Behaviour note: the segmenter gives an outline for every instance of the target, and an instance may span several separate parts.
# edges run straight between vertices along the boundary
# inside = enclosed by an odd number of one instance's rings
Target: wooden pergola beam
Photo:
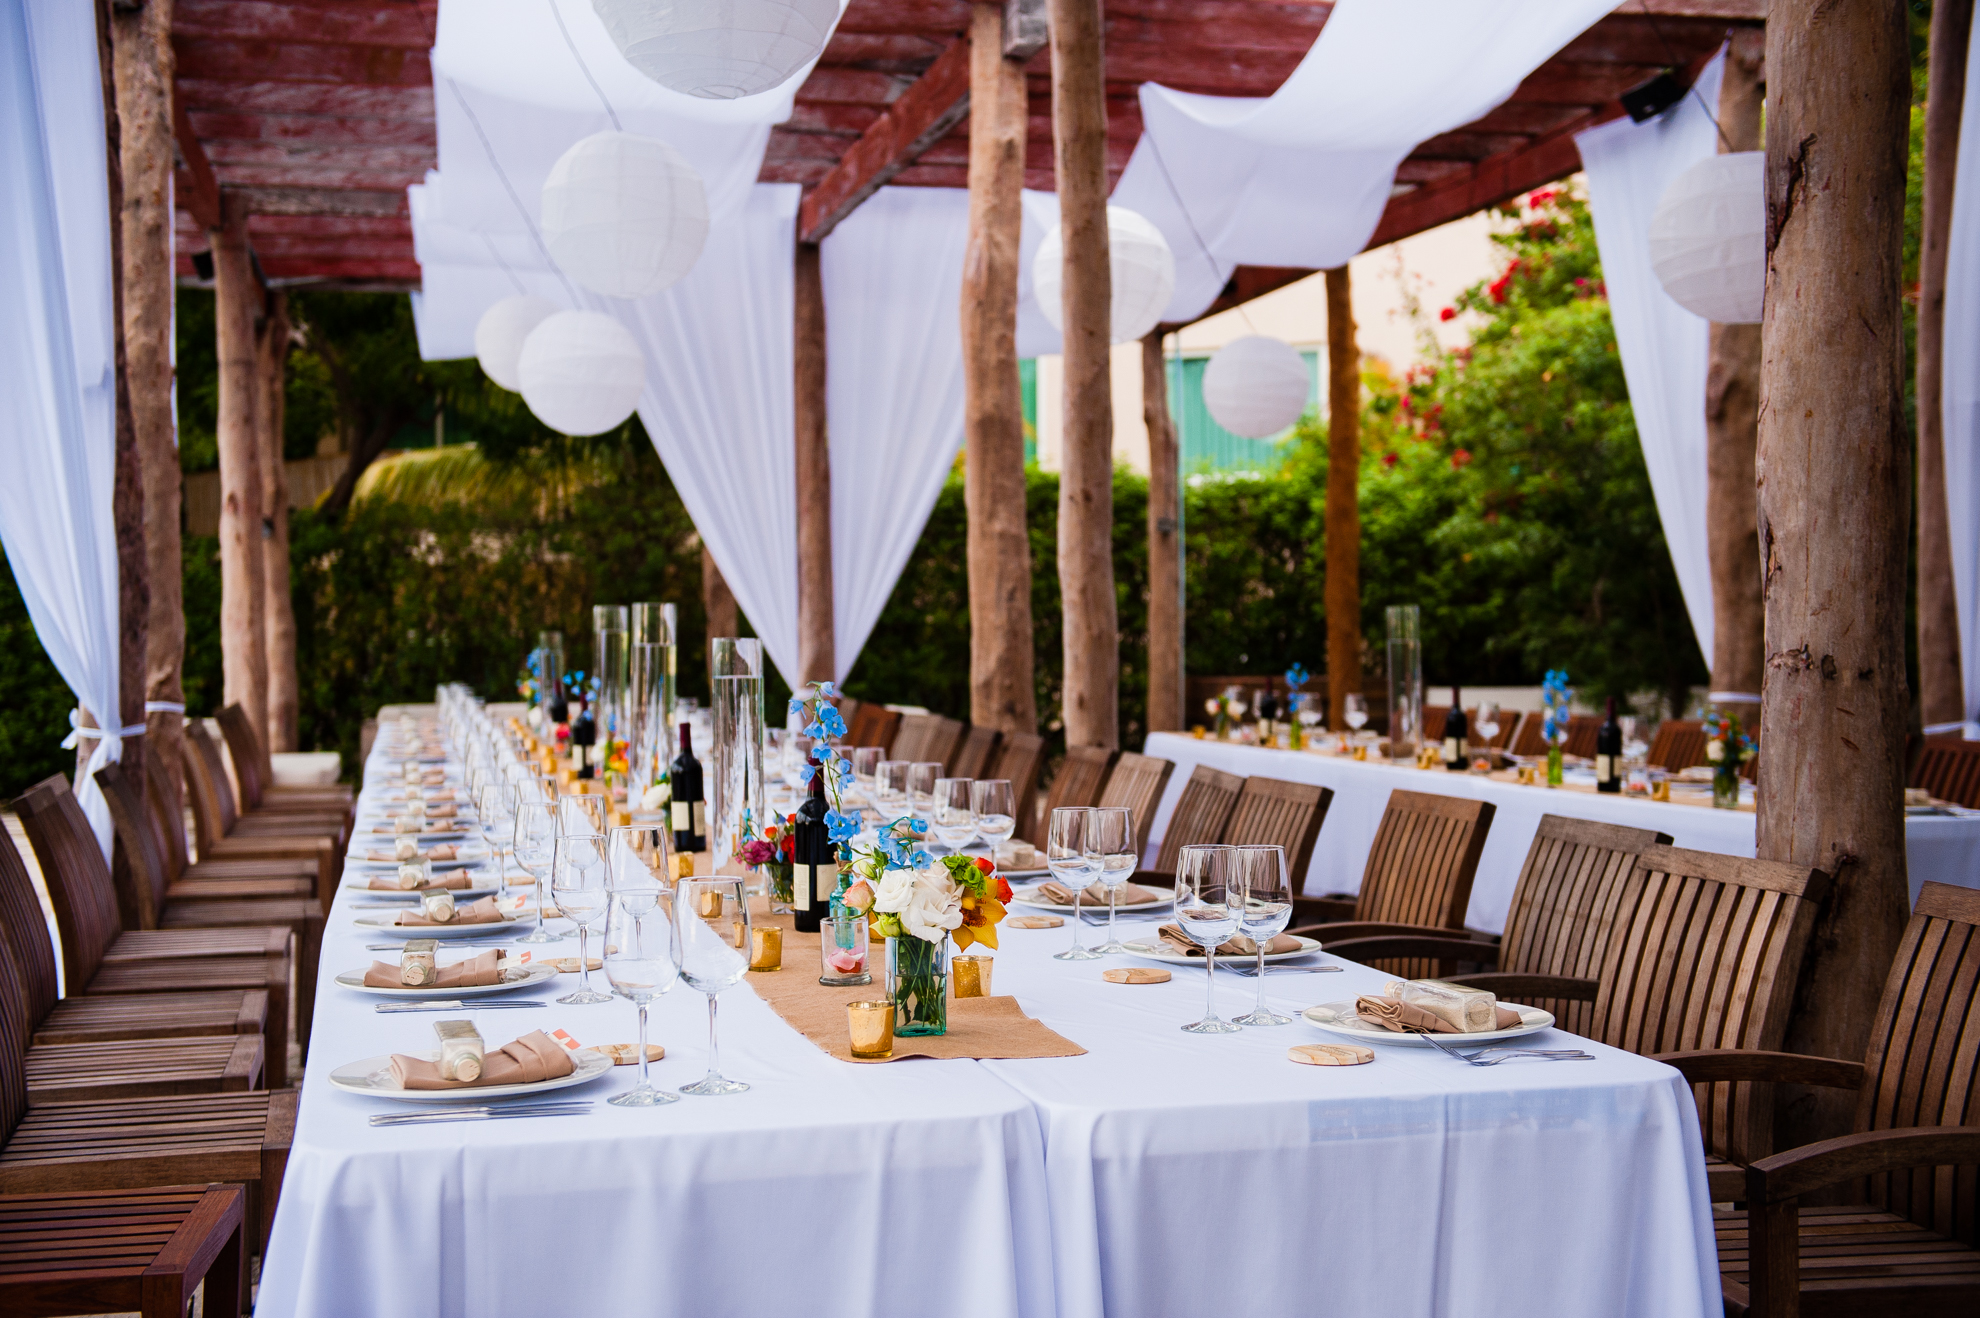
[[[212,166],[191,123],[185,100],[175,95],[173,99],[173,127],[180,154],[186,166],[184,173],[188,186],[180,189],[178,194],[185,207],[202,227],[210,230],[220,227],[222,220],[219,183]]]

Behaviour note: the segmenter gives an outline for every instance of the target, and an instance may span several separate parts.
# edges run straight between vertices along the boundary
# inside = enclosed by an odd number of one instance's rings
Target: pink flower
[[[1448,322],[1454,319],[1458,313],[1454,307],[1448,306],[1440,311],[1439,315],[1440,321]]]
[[[855,913],[864,915],[871,911],[874,900],[874,891],[868,882],[862,880],[851,885],[843,896],[842,901],[844,906]]]
[[[747,866],[760,866],[771,861],[775,854],[774,848],[768,843],[762,840],[752,839],[744,844],[741,850],[741,858]]]
[[[828,964],[833,970],[842,974],[856,973],[864,968],[865,956],[863,952],[855,949],[842,949],[835,947],[828,951],[826,958]]]

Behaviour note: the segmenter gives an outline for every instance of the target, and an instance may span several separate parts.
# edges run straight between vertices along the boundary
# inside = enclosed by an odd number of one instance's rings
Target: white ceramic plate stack
[[[1130,955],[1140,959],[1170,965],[1205,965],[1205,957],[1187,955],[1156,939],[1128,941],[1124,944]],[[1297,950],[1266,954],[1265,961],[1270,964],[1309,956],[1322,950],[1321,942],[1299,935],[1292,935],[1302,944]],[[1220,962],[1242,966],[1256,964],[1256,954],[1220,954]]]
[[[576,1068],[571,1074],[554,1079],[509,1085],[473,1086],[431,1090],[409,1090],[399,1087],[391,1071],[391,1055],[371,1057],[340,1066],[330,1073],[330,1083],[347,1092],[402,1101],[448,1102],[470,1102],[543,1093],[588,1083],[613,1070],[613,1060],[594,1049],[583,1049],[572,1054]],[[438,1062],[437,1050],[406,1054]]]
[[[1380,1043],[1426,1048],[1431,1046],[1423,1035],[1392,1031],[1363,1020],[1357,1015],[1355,1001],[1315,1005],[1300,1013],[1308,1021],[1325,1032],[1365,1044]],[[1465,1047],[1523,1037],[1554,1026],[1555,1018],[1545,1010],[1508,1003],[1503,1005],[1518,1012],[1523,1020],[1521,1025],[1510,1029],[1439,1035],[1438,1042]]]

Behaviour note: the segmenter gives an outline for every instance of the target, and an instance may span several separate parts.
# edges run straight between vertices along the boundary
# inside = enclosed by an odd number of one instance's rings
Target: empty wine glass
[[[965,778],[939,778],[933,786],[933,829],[938,839],[951,851],[960,851],[977,833],[971,790],[974,780]]]
[[[607,1002],[611,995],[595,992],[589,988],[588,929],[605,915],[608,898],[605,838],[603,834],[567,832],[557,837],[553,847],[551,892],[562,914],[577,925],[579,941],[579,985],[574,992],[556,1000],[561,1004],[578,1005]]]
[[[1244,884],[1244,901],[1240,923],[1241,931],[1256,943],[1258,992],[1253,1012],[1235,1019],[1238,1025],[1271,1026],[1290,1024],[1292,1018],[1274,1013],[1264,1004],[1266,947],[1285,929],[1291,918],[1292,903],[1284,849],[1279,846],[1246,845],[1235,848],[1236,875]]]
[[[906,809],[908,794],[908,772],[911,767],[910,762],[898,760],[884,760],[876,767],[874,792],[876,805],[884,819],[894,819]]]
[[[1016,830],[1015,809],[1012,785],[1008,780],[975,780],[971,786],[971,806],[977,832],[993,856],[998,847],[1009,840]]]
[[[503,841],[513,837],[513,818],[516,795],[514,789],[498,778],[487,782],[476,795],[478,822],[496,865],[495,887],[498,898],[505,895],[507,885]]]
[[[1069,921],[1073,930],[1073,942],[1070,948],[1055,955],[1055,959],[1075,961],[1097,959],[1099,954],[1082,947],[1080,905],[1086,888],[1097,876],[1099,869],[1098,857],[1088,846],[1089,819],[1095,812],[1088,807],[1063,807],[1054,809],[1049,820],[1046,856],[1047,866],[1055,879],[1073,894],[1073,905]]]
[[[1238,930],[1244,902],[1244,888],[1234,870],[1233,847],[1221,845],[1181,847],[1178,863],[1176,894],[1177,923],[1185,935],[1205,949],[1207,976],[1206,1016],[1200,1021],[1180,1027],[1188,1033],[1221,1034],[1241,1032],[1241,1027],[1218,1018],[1215,1011],[1214,976],[1217,948]]]
[[[551,871],[556,833],[553,811],[550,805],[527,794],[517,802],[513,823],[513,853],[519,866],[533,880],[535,889],[536,923],[532,932],[517,939],[521,943],[541,944],[562,941],[567,935],[546,931],[544,923],[545,897],[545,880]]]
[[[718,1070],[717,1003],[718,994],[740,980],[747,971],[750,945],[750,923],[744,879],[714,876],[676,881],[671,950],[682,981],[707,995],[709,1014],[709,1071],[702,1080],[681,1087],[681,1093],[706,1096],[746,1092],[749,1084],[724,1078]],[[704,917],[704,908],[716,913]]]
[[[625,1107],[652,1107],[679,1101],[679,1095],[652,1087],[647,1056],[648,1006],[653,998],[670,990],[679,978],[672,956],[670,923],[658,900],[663,888],[661,880],[632,849],[641,840],[621,837],[617,834],[657,830],[616,830],[612,841],[611,910],[603,959],[605,974],[615,993],[634,1002],[638,1010],[638,1084],[631,1090],[607,1100],[611,1105]]]
[[[851,752],[851,759],[855,781],[870,799],[874,794],[876,773],[886,754],[885,749],[880,747],[858,747]]]
[[[802,792],[807,786],[807,769],[814,739],[790,731],[785,738],[785,748],[782,772],[784,782],[793,790]]]
[[[608,830],[607,799],[603,795],[586,794],[565,796],[559,800],[557,821],[559,833],[594,834],[603,837]]]
[[[1097,877],[1106,890],[1108,899],[1107,940],[1093,951],[1097,954],[1119,954],[1128,951],[1115,934],[1116,911],[1119,894],[1137,867],[1135,832],[1130,809],[1126,807],[1097,807],[1092,812],[1087,829],[1087,851],[1097,857],[1099,866]]]
[[[943,765],[938,762],[914,762],[909,765],[907,780],[907,792],[909,808],[915,818],[933,827],[934,787],[943,774]]]
[[[1474,741],[1488,749],[1502,728],[1500,707],[1494,702],[1482,700],[1476,709],[1473,724]]]
[[[1365,697],[1359,694],[1348,694],[1344,698],[1343,710],[1344,718],[1351,729],[1358,735],[1360,730],[1368,721],[1368,711]]]

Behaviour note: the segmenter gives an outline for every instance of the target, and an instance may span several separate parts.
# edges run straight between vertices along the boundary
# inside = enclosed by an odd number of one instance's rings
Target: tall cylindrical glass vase
[[[759,638],[712,638],[709,657],[713,721],[713,746],[705,780],[709,809],[708,842],[715,871],[720,873],[737,850],[745,824],[760,829],[765,816],[763,654]]]
[[[1388,729],[1390,759],[1400,762],[1413,762],[1422,746],[1422,667],[1419,605],[1401,605],[1387,607]]]

